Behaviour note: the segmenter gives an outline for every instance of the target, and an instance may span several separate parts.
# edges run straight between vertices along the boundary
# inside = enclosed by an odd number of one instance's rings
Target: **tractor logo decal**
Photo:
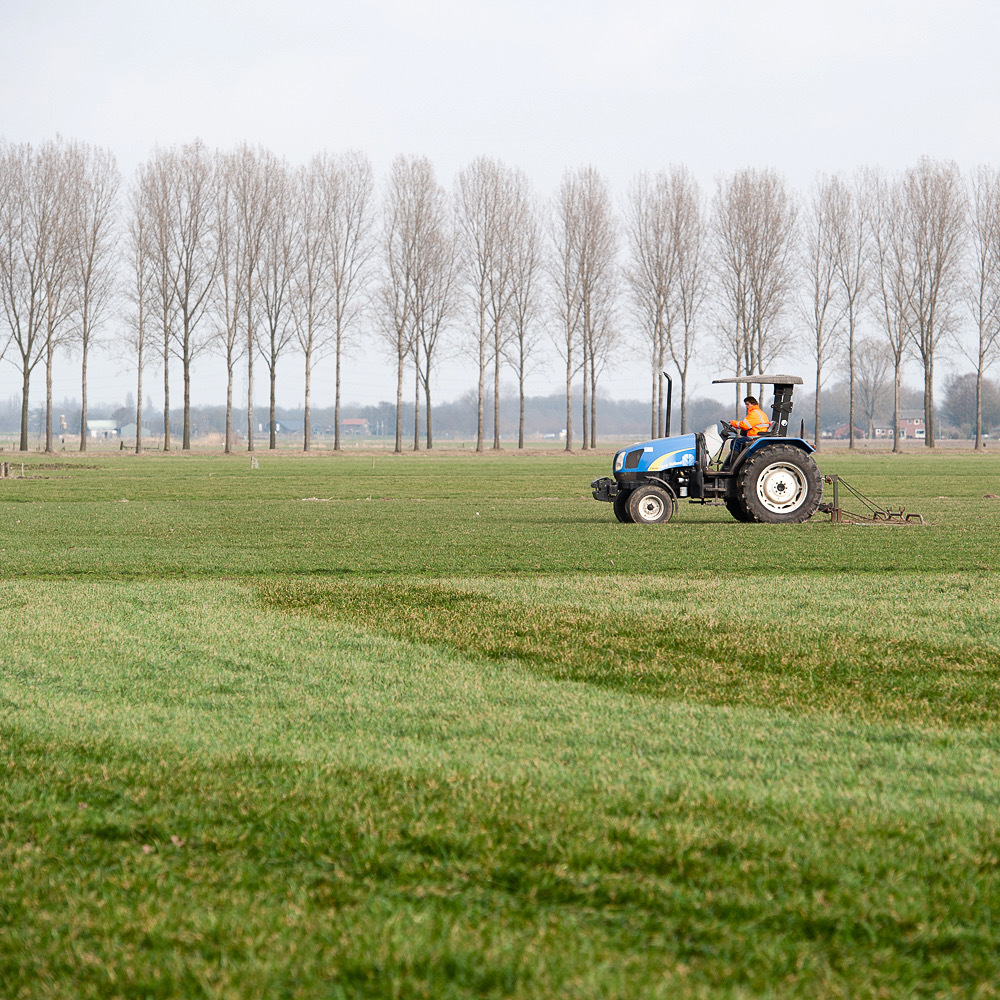
[[[669,452],[661,456],[649,465],[649,471],[657,471],[677,465],[688,466],[692,466],[695,461],[695,457],[694,452],[689,449],[684,449]],[[679,461],[672,461],[678,456],[682,456]]]

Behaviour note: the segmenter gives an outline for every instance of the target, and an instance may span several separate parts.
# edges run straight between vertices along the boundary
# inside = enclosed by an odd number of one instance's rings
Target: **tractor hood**
[[[655,472],[674,468],[695,466],[697,458],[697,436],[693,434],[685,434],[673,437],[656,439],[632,445],[616,453],[613,462],[613,472],[617,475],[628,475],[641,472]]]

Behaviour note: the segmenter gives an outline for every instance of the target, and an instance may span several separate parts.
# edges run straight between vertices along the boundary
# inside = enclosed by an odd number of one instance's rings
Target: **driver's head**
[[[753,395],[748,395],[744,400],[745,405],[749,406],[759,406],[758,400]]]

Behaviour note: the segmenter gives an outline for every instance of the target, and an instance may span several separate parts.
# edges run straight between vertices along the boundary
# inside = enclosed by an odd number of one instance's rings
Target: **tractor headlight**
[[[626,453],[624,450],[616,453],[613,464],[613,468],[614,472],[618,472],[622,470]]]

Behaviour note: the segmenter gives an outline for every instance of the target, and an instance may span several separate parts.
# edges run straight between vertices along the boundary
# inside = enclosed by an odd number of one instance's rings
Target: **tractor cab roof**
[[[804,384],[801,377],[789,375],[776,375],[761,374],[757,375],[748,375],[736,377],[714,379],[712,384],[735,383],[743,384],[796,385]]]

